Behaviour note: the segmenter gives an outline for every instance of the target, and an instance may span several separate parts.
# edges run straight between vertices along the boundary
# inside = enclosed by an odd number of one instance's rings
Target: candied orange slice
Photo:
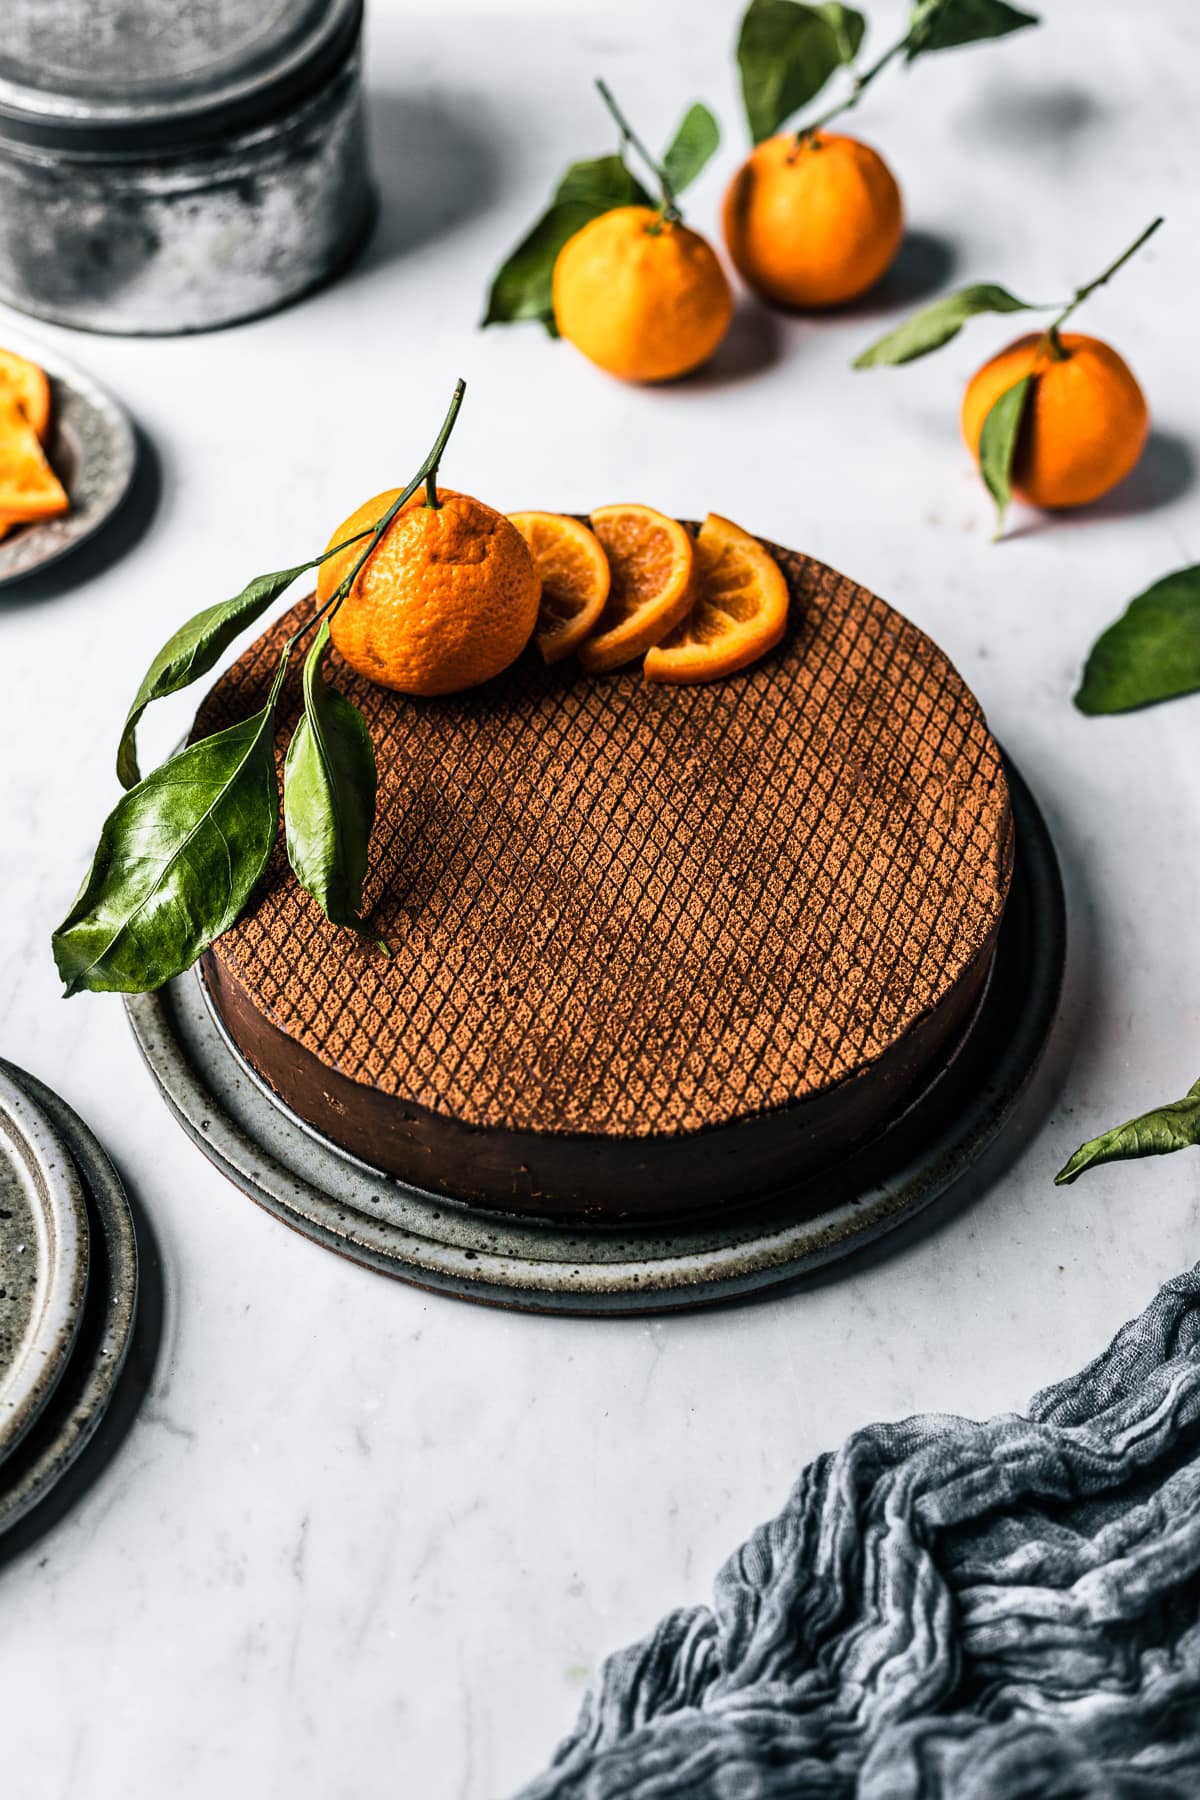
[[[6,407],[10,400],[15,401],[39,438],[44,440],[49,423],[50,405],[50,390],[47,375],[38,365],[12,351],[0,348],[0,407]]]
[[[775,561],[757,539],[720,515],[708,514],[695,543],[697,570],[695,603],[685,619],[645,655],[645,678],[656,682],[697,683],[719,679],[753,663],[780,641],[786,627],[789,597],[786,579]]]
[[[546,664],[556,663],[573,652],[594,627],[604,608],[610,589],[609,563],[598,539],[588,527],[573,517],[548,512],[530,511],[508,515],[528,545],[543,588],[534,640]]]
[[[6,404],[0,403],[0,520],[10,523],[45,519],[65,512],[69,506],[68,497],[43,452],[38,437],[20,404],[10,397]]]
[[[610,596],[592,634],[579,647],[583,667],[594,673],[605,672],[638,658],[677,624],[691,607],[695,558],[691,536],[680,523],[645,505],[626,504],[603,507],[591,514],[591,525],[608,559],[611,575]]]

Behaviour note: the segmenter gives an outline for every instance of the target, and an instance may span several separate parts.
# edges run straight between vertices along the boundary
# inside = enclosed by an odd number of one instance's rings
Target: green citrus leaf
[[[910,62],[918,55],[1000,37],[1041,22],[1038,16],[1019,10],[1002,0],[914,0],[910,15],[905,59]]]
[[[865,35],[864,15],[843,5],[806,5],[797,0],[752,0],[742,19],[737,50],[743,102],[751,136],[756,144],[775,133],[787,119],[819,92],[837,69],[853,60]]]
[[[556,258],[569,238],[596,217],[619,206],[654,203],[618,153],[573,164],[560,181],[548,209],[505,260],[493,280],[482,325],[529,320],[541,321],[553,335],[552,276]]]
[[[1021,300],[997,284],[977,282],[930,304],[877,341],[855,359],[853,366],[860,369],[904,364],[936,350],[957,336],[969,319],[980,314],[1000,314],[1034,310],[1032,305]]]
[[[278,829],[278,798],[273,746],[273,719],[283,666],[266,706],[252,718],[196,742],[168,760],[122,797],[104,824],[95,857],[74,904],[52,939],[55,961],[69,996],[81,990],[139,992],[155,989],[183,971],[239,916],[267,863]]]
[[[981,475],[996,505],[996,537],[1001,534],[1007,509],[1011,499],[1011,473],[1019,434],[1034,376],[1026,375],[997,399],[984,420],[979,447],[979,463]]]
[[[331,922],[357,929],[375,809],[377,770],[370,733],[360,710],[322,677],[321,666],[330,642],[328,622],[323,625],[306,659],[304,671],[304,711],[285,758],[284,811],[288,859],[302,886],[316,899]]]
[[[1200,565],[1192,565],[1165,577],[1131,600],[1125,613],[1101,635],[1088,655],[1075,705],[1087,715],[1119,713],[1200,690]]]
[[[1200,1144],[1200,1081],[1196,1082],[1183,1099],[1154,1109],[1085,1143],[1071,1158],[1055,1179],[1058,1185],[1070,1184],[1087,1169],[1108,1162],[1170,1153]]]
[[[136,728],[149,703],[183,689],[213,668],[223,653],[245,627],[253,623],[299,576],[324,561],[324,555],[288,569],[256,577],[236,597],[201,610],[176,631],[156,655],[141,682],[127,716],[117,752],[117,773],[123,787],[131,788],[141,779],[136,752]]]
[[[813,9],[823,17],[830,26],[836,37],[842,64],[848,66],[854,64],[866,32],[866,20],[863,14],[835,0],[824,0],[821,4],[816,4]]]
[[[663,157],[662,165],[673,194],[679,195],[698,177],[720,145],[720,130],[715,117],[706,105],[697,101],[688,109]]]

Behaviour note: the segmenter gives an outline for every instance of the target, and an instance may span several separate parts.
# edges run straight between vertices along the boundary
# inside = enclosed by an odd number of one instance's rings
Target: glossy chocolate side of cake
[[[639,1137],[536,1133],[470,1126],[380,1093],[333,1070],[269,1022],[255,1001],[216,958],[206,956],[203,971],[213,1005],[237,1048],[297,1116],[370,1166],[422,1189],[493,1209],[554,1218],[616,1223],[701,1215],[738,1200],[755,1198],[817,1171],[879,1134],[967,1027],[987,980],[994,949],[993,937],[949,998],[864,1073],[795,1106],[690,1133]]]
[[[293,879],[280,846],[249,910],[204,958],[211,997],[234,1042],[295,1112],[364,1160],[423,1187],[504,1209],[616,1219],[702,1209],[769,1188],[833,1158],[875,1133],[947,1054],[976,1002],[994,950],[1012,865],[1011,816],[1001,759],[976,702],[937,646],[877,598],[809,558],[776,549],[793,597],[785,642],[757,666],[709,687],[655,688],[635,668],[595,679],[528,654],[494,683],[443,701],[417,701],[371,686],[331,657],[331,678],[365,712],[380,763],[380,797],[366,895],[368,929],[391,944],[389,960],[326,921]],[[307,616],[304,601],[252,646],[205,701],[196,730],[218,729],[262,705],[284,636]],[[292,679],[281,702],[280,758],[298,707]]]

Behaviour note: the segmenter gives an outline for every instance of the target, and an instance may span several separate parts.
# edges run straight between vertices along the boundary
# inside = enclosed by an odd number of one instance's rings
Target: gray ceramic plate
[[[0,1073],[0,1464],[12,1453],[48,1402],[66,1366],[78,1332],[88,1278],[89,1226],[82,1188],[70,1156],[46,1114],[16,1084]]]
[[[884,1134],[836,1169],[742,1209],[692,1225],[616,1231],[558,1228],[445,1201],[370,1170],[303,1126],[264,1087],[218,1029],[194,970],[155,994],[131,997],[126,1003],[139,1047],[173,1113],[213,1163],[251,1198],[314,1241],[398,1278],[461,1297],[534,1311],[615,1314],[702,1305],[771,1287],[851,1252],[904,1221],[946,1191],[994,1139],[1037,1063],[1056,1010],[1065,950],[1064,900],[1053,846],[1026,785],[1009,765],[1017,830],[1017,868],[987,997],[955,1060]]]
[[[128,415],[106,391],[50,348],[0,324],[0,344],[39,364],[50,378],[52,393],[51,437],[45,449],[71,500],[70,511],[59,518],[12,528],[0,541],[0,586],[36,572],[81,544],[113,516],[128,493],[136,461],[136,440]]]
[[[132,1217],[121,1182],[96,1139],[74,1112],[35,1077],[0,1060],[0,1081],[18,1086],[48,1119],[68,1151],[82,1181],[91,1220],[92,1266],[76,1345],[51,1401],[33,1424],[17,1450],[0,1467],[0,1533],[25,1516],[52,1488],[87,1446],[103,1417],[122,1370],[132,1334],[138,1291],[137,1250]]]

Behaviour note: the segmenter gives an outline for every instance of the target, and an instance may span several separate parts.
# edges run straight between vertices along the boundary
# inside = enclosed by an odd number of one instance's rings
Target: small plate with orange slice
[[[78,546],[114,515],[129,490],[136,459],[136,442],[131,422],[121,407],[94,381],[46,347],[0,328],[0,586],[32,574]]]

